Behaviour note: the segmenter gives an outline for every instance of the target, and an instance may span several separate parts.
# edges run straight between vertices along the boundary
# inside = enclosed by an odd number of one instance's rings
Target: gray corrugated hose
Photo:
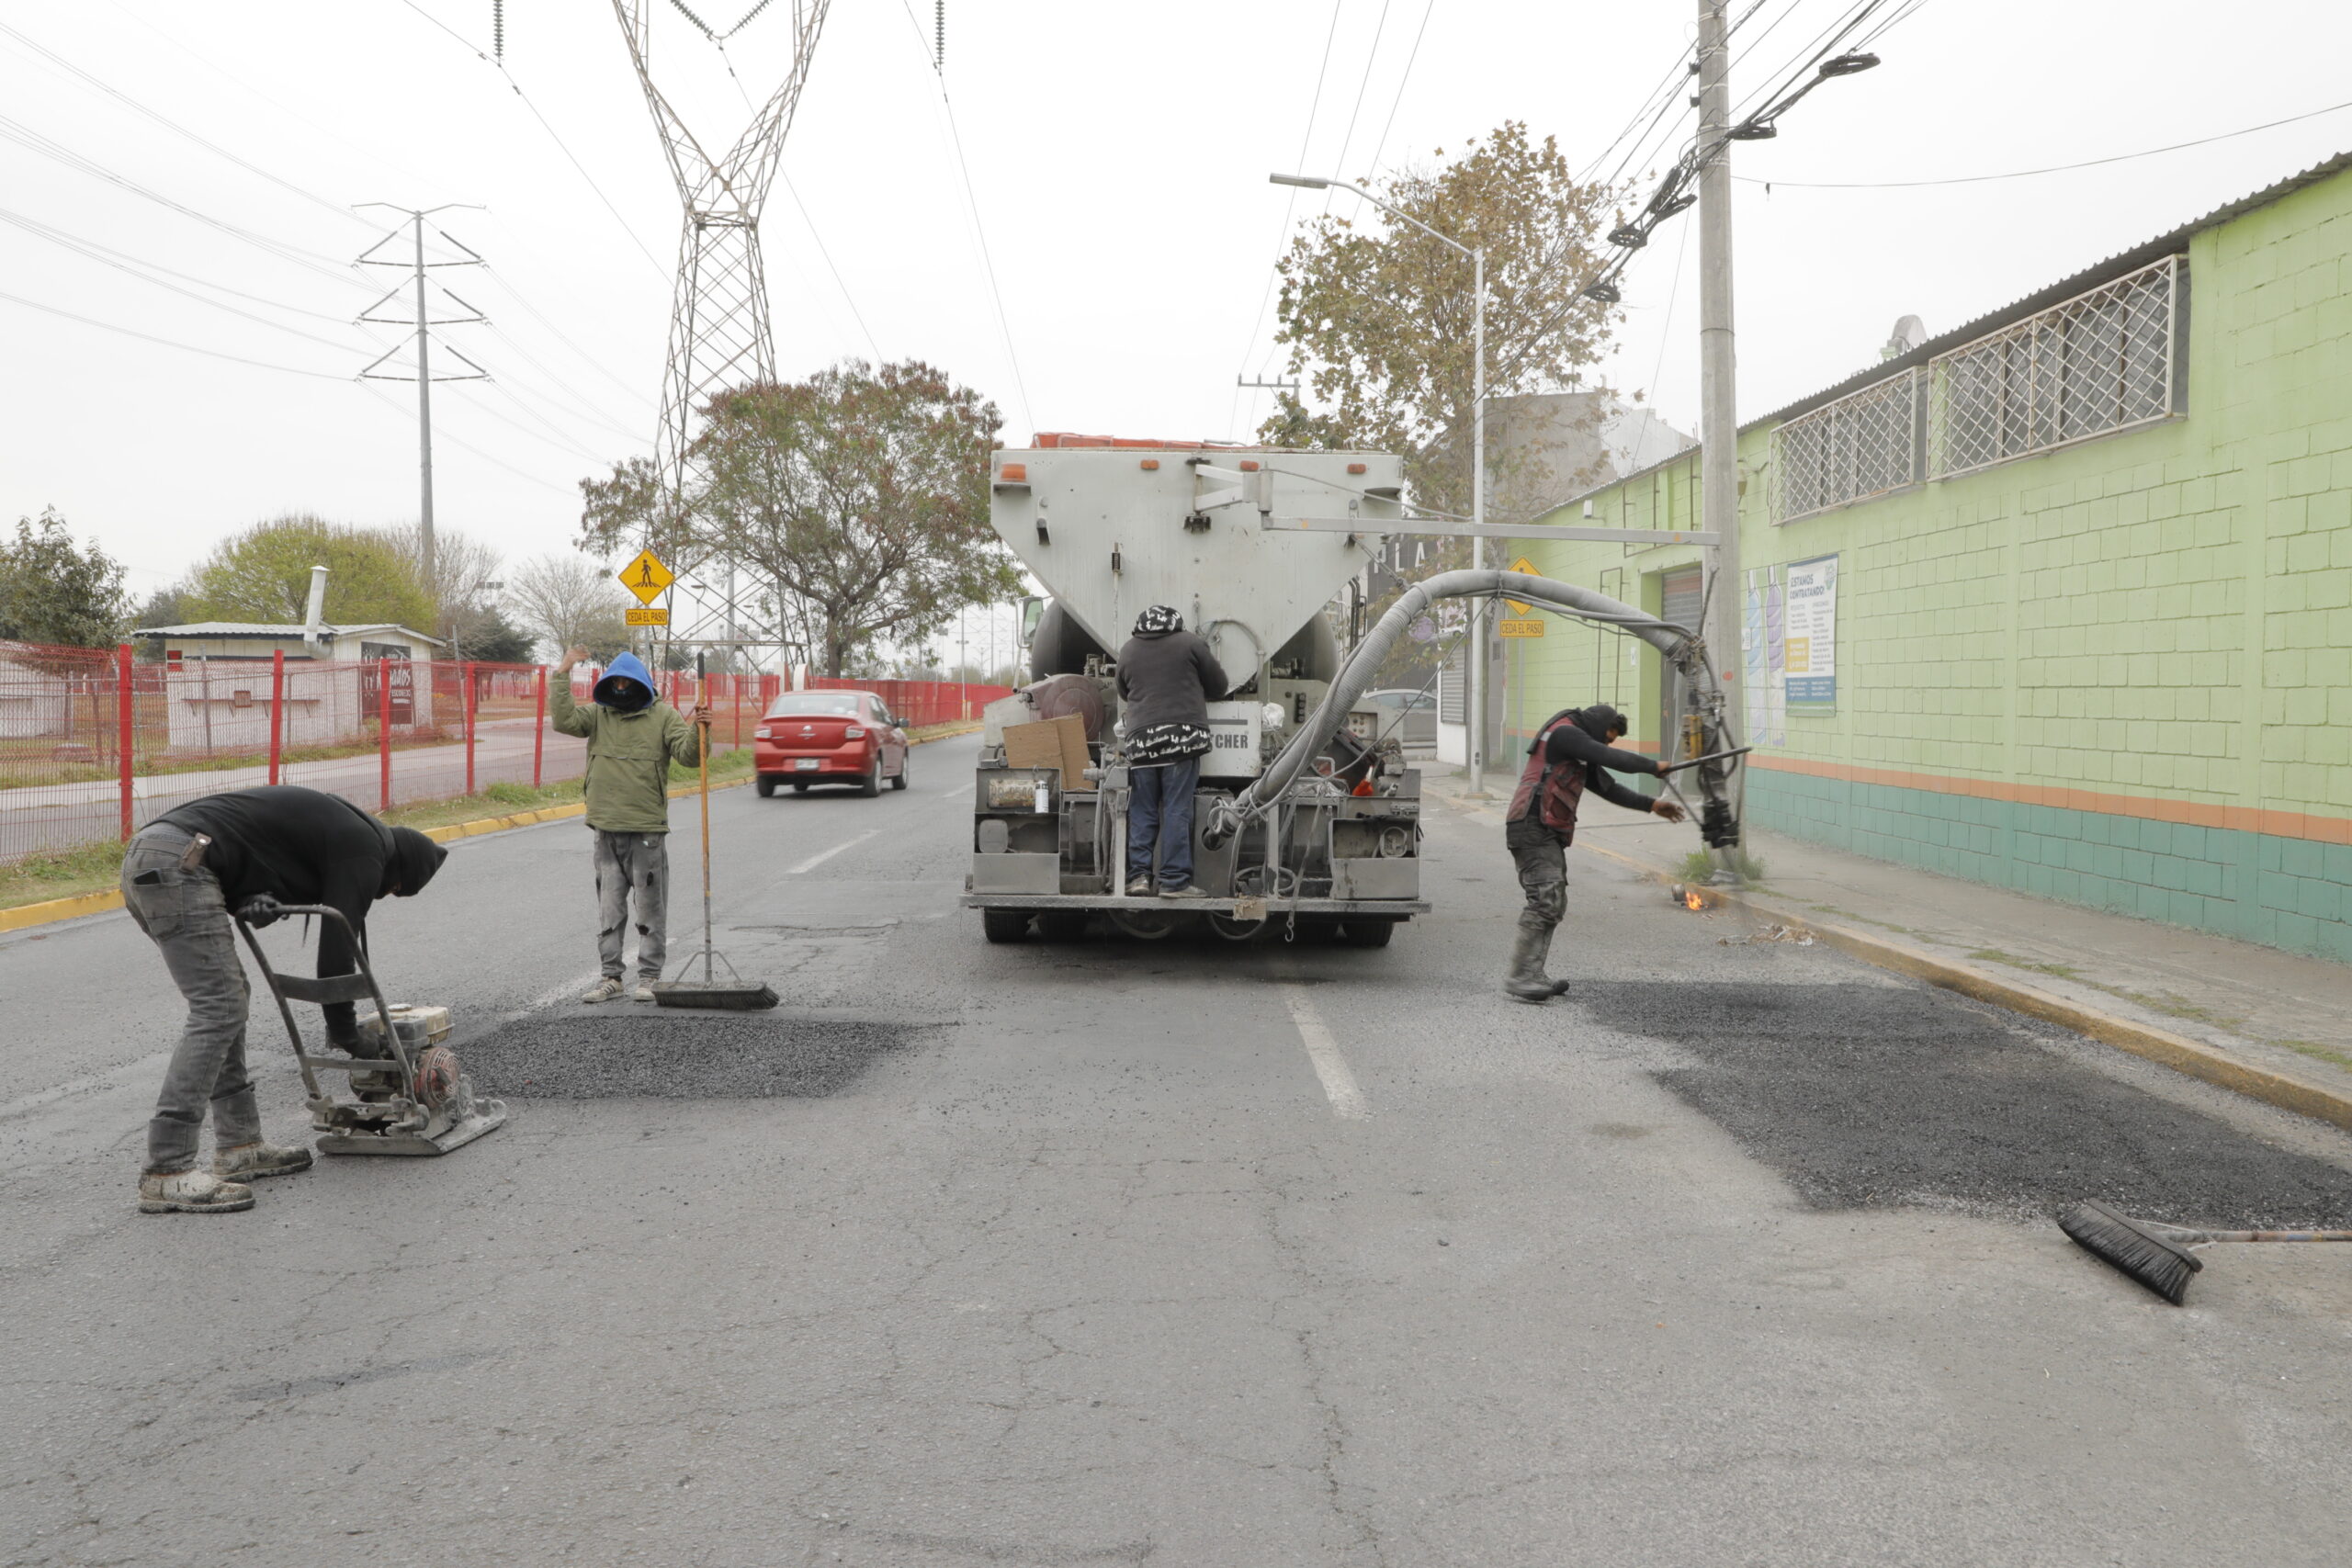
[[[1262,774],[1239,795],[1213,806],[1202,837],[1208,847],[1220,847],[1283,795],[1335,733],[1397,639],[1431,604],[1444,598],[1505,596],[1589,620],[1620,626],[1655,647],[1690,683],[1705,732],[1704,750],[1725,750],[1729,735],[1724,697],[1697,635],[1609,597],[1567,582],[1495,570],[1445,571],[1407,589],[1363,638],[1333,680],[1325,699]],[[1697,770],[1699,784],[1710,802],[1727,802],[1728,764],[1711,764]]]

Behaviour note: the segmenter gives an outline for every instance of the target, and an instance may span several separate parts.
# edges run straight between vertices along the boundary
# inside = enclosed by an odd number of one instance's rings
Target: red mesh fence
[[[987,704],[1011,694],[1012,687],[947,682],[926,682],[884,679],[870,680],[811,676],[806,683],[808,690],[864,690],[876,694],[892,714],[899,716],[911,728],[978,718]]]
[[[401,660],[328,661],[268,656],[134,662],[130,649],[64,649],[0,642],[0,864],[121,838],[183,800],[278,781],[329,791],[372,810],[469,795],[499,783],[549,784],[578,777],[585,766],[583,743],[544,724],[546,667]],[[783,685],[777,676],[715,675],[709,678],[715,750],[749,743],[757,717]],[[696,678],[679,671],[660,676],[663,697],[684,711],[694,705]],[[598,670],[581,668],[571,674],[575,697],[586,702]]]

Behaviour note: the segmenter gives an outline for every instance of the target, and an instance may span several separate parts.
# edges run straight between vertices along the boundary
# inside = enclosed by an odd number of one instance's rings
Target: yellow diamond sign
[[[1509,570],[1530,575],[1539,575],[1529,558],[1522,556],[1511,563]],[[1532,605],[1528,603],[1507,598],[1505,602],[1518,616],[1526,617],[1532,613]],[[1541,635],[1521,633],[1517,635]]]
[[[650,548],[643,551],[618,574],[618,581],[644,604],[649,605],[675,581],[675,575]]]

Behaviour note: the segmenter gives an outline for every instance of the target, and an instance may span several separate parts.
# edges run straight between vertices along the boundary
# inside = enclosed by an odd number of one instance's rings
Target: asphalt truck
[[[1352,946],[1385,947],[1398,926],[1430,908],[1420,897],[1421,777],[1392,742],[1351,732],[1347,719],[1385,654],[1430,604],[1446,597],[1510,597],[1616,626],[1657,647],[1692,686],[1690,757],[1725,750],[1724,707],[1695,635],[1587,590],[1526,574],[1455,570],[1411,587],[1344,656],[1324,608],[1394,532],[1445,531],[1408,509],[1397,456],[1040,434],[1031,447],[997,451],[990,463],[991,525],[1046,592],[1023,618],[1030,682],[986,708],[975,783],[972,867],[963,897],[993,942],[1077,938],[1099,916],[1136,938],[1162,938],[1197,920],[1226,939],[1246,942],[1274,922],[1288,935],[1320,928]],[[1235,683],[1209,705],[1211,738],[1194,803],[1194,885],[1205,896],[1179,905],[1124,893],[1128,788],[1114,659],[1140,612],[1160,603],[1177,608]],[[1711,844],[1736,843],[1725,761],[1700,765],[1702,831]]]

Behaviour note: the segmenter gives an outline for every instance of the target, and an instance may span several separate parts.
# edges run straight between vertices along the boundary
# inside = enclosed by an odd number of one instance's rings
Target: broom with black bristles
[[[2175,1305],[2182,1304],[2191,1278],[2204,1264],[2192,1249],[2219,1243],[2294,1242],[2352,1242],[2352,1230],[2221,1231],[2189,1228],[2130,1218],[2107,1204],[2094,1201],[2074,1204],[2057,1215],[2060,1227],[2079,1245]]]

